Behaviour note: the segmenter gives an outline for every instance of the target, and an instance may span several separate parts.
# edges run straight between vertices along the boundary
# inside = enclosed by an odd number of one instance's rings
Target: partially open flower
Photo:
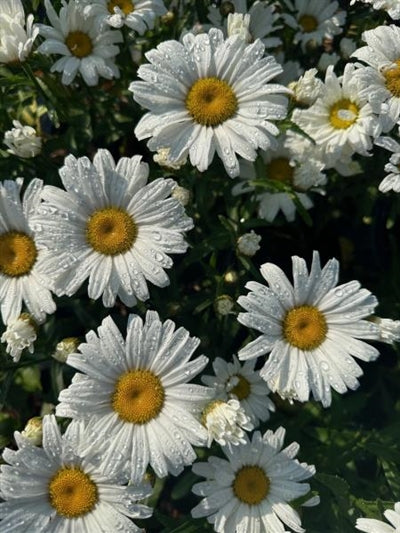
[[[214,400],[209,404],[205,408],[202,415],[202,419],[203,425],[208,429],[208,440],[207,444],[210,448],[213,439],[222,446],[227,446],[236,445],[246,442],[244,438],[245,432],[244,430],[248,431],[252,430],[254,426],[250,418],[246,415],[245,411],[238,400],[231,399],[226,402],[219,400]]]
[[[41,152],[42,146],[42,140],[40,136],[37,136],[35,129],[31,126],[23,125],[18,121],[14,119],[13,124],[14,128],[5,132],[4,142],[8,147],[8,152],[23,158],[32,158],[36,156]]]
[[[27,347],[30,353],[34,353],[34,343],[37,337],[34,321],[30,315],[26,313],[22,313],[17,319],[10,321],[6,329],[1,338],[1,342],[7,343],[6,351],[13,358],[14,362],[18,362],[20,359],[22,351]]]

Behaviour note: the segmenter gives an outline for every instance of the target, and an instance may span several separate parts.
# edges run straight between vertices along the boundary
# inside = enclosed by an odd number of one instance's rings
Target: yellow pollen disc
[[[258,466],[243,466],[236,474],[232,487],[235,496],[241,501],[250,505],[256,505],[262,502],[268,495],[270,487],[270,481],[263,469]]]
[[[318,27],[318,23],[317,19],[313,16],[312,15],[304,14],[299,19],[299,23],[305,33],[309,33],[313,31]]]
[[[247,398],[249,396],[250,392],[250,384],[247,379],[242,376],[243,375],[238,374],[236,377],[239,379],[238,383],[230,391],[230,393],[236,395],[238,399],[239,400],[243,400]]]
[[[158,416],[162,409],[164,404],[165,394],[164,388],[159,378],[149,370],[131,370],[121,375],[116,384],[112,398],[112,407],[118,414],[121,419],[127,422],[137,424],[145,424]]]
[[[50,504],[55,508],[58,514],[67,518],[76,518],[86,514],[92,511],[98,501],[98,491],[96,485],[87,474],[77,467],[63,467],[51,479],[48,487]]]
[[[87,223],[86,232],[86,237],[88,242],[94,250],[105,255],[115,255],[123,253],[129,250],[133,245],[139,232],[133,219],[127,212],[122,209],[114,207],[109,207],[94,212],[90,217]]]
[[[93,47],[91,38],[85,33],[80,31],[74,31],[70,32],[66,38],[65,43],[73,55],[79,58],[85,57],[89,55],[92,51]]]
[[[236,96],[229,84],[223,80],[213,77],[198,79],[191,87],[187,95],[185,104],[189,113],[197,123],[207,126],[217,126],[233,116],[238,108],[238,104]]]
[[[272,160],[266,165],[266,173],[268,178],[274,180],[284,183],[291,184],[293,179],[294,169],[290,164],[287,158],[280,157]]]
[[[330,111],[329,119],[332,126],[336,129],[347,129],[357,120],[359,112],[359,107],[348,99],[342,99],[337,102],[331,106]]]
[[[4,275],[13,277],[22,276],[30,272],[37,258],[37,250],[33,239],[23,232],[11,231],[0,235],[0,273]]]
[[[114,8],[116,7],[120,8],[122,12],[126,15],[134,11],[134,5],[132,1],[130,0],[111,0],[107,3],[108,11],[112,14],[114,14]]]
[[[400,98],[400,59],[395,62],[397,66],[392,68],[387,69],[384,73],[384,76],[386,80],[386,88],[396,97]]]
[[[303,350],[312,350],[316,348],[325,340],[328,329],[325,317],[316,307],[310,306],[299,306],[288,311],[283,321],[282,329],[284,337],[288,343]]]

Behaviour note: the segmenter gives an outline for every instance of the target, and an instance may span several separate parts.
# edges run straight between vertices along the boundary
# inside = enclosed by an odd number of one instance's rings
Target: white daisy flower
[[[89,4],[85,8],[85,13],[98,17],[101,24],[105,23],[115,28],[120,28],[125,25],[135,31],[141,36],[149,29],[153,29],[155,23],[156,17],[164,15],[167,11],[162,0],[94,0],[89,2],[85,0]]]
[[[271,353],[260,373],[261,377],[266,380],[271,390],[286,398],[291,398],[304,402],[308,400],[311,391],[315,400],[321,401],[324,407],[331,405],[331,388],[340,393],[356,389],[359,385],[357,378],[364,373],[353,357],[366,361],[374,361],[379,355],[379,350],[358,339],[380,340],[379,326],[366,319],[372,314],[378,303],[376,298],[367,289],[361,289],[359,281],[352,281],[336,287],[339,271],[339,262],[332,258],[321,271],[319,252],[314,252],[310,275],[303,258],[292,256],[294,285],[292,286],[282,270],[274,264],[266,263],[260,269],[262,275],[268,283],[268,287],[257,282],[250,282],[245,285],[251,292],[246,296],[240,296],[237,302],[249,312],[238,314],[239,323],[259,331],[263,334],[239,351],[239,359],[249,359]]]
[[[38,323],[44,322],[47,314],[54,313],[56,306],[47,287],[52,284],[52,280],[43,274],[43,264],[47,257],[47,252],[39,245],[33,228],[32,221],[40,204],[40,196],[43,186],[42,180],[33,179],[27,187],[21,203],[20,193],[23,182],[22,178],[18,178],[16,181],[6,180],[0,184],[0,306],[3,322],[6,324],[20,317],[23,302],[30,313]]]
[[[175,198],[168,198],[176,183],[171,179],[158,178],[147,185],[148,165],[141,162],[141,156],[120,159],[116,165],[109,151],[100,149],[94,156],[93,165],[86,156],[78,159],[69,154],[59,173],[67,192],[52,186],[45,186],[42,195],[44,200],[34,221],[39,241],[49,249],[50,257],[45,270],[56,279],[55,290],[57,294],[73,295],[89,277],[88,294],[91,299],[102,297],[103,303],[106,307],[114,306],[117,295],[127,306],[133,306],[138,299],[144,301],[149,297],[146,279],[160,287],[169,285],[169,278],[163,269],[172,267],[173,261],[166,253],[184,253],[188,246],[183,237],[183,232],[193,227],[192,220],[186,216],[182,205]]]
[[[222,446],[235,446],[246,443],[245,436],[245,431],[251,431],[254,427],[253,423],[237,399],[231,399],[225,402],[221,400],[214,400],[207,405],[204,410],[201,418],[203,425],[207,428],[208,437],[207,445],[209,448],[214,440]]]
[[[37,136],[34,128],[26,125],[24,126],[18,121],[14,119],[13,124],[14,128],[5,132],[4,141],[8,148],[8,152],[23,158],[30,158],[34,157],[40,153],[42,148],[42,140],[40,136]]]
[[[379,186],[379,190],[384,193],[388,192],[392,190],[398,193],[400,192],[400,171],[399,167],[400,161],[400,145],[397,141],[390,137],[380,137],[373,142],[377,145],[384,148],[392,152],[389,162],[385,165],[384,169],[388,174],[381,182]]]
[[[254,369],[256,360],[251,360],[247,361],[242,365],[234,354],[232,362],[227,362],[221,358],[217,357],[213,363],[214,376],[204,375],[201,377],[203,383],[215,389],[219,398],[226,399],[237,398],[240,402],[240,404],[256,426],[262,421],[268,420],[270,416],[269,411],[275,411],[275,407],[272,401],[268,396],[270,391],[266,383]]]
[[[397,533],[400,529],[400,502],[396,502],[394,506],[394,510],[389,509],[384,512],[385,517],[391,525],[389,525],[385,522],[378,520],[374,519],[362,518],[358,518],[356,524],[356,529],[357,529],[366,533]]]
[[[229,175],[233,177],[238,175],[240,167],[235,153],[248,160],[255,160],[258,148],[266,149],[270,147],[279,131],[271,121],[283,119],[287,111],[287,99],[283,94],[290,90],[280,85],[268,82],[283,70],[271,56],[264,57],[264,45],[258,40],[249,46],[237,35],[224,40],[222,32],[212,28],[208,34],[194,35],[190,33],[183,36],[183,43],[175,41],[165,41],[145,55],[151,64],[139,66],[138,75],[144,80],[131,83],[130,88],[136,101],[150,111],[142,117],[134,132],[139,139],[152,137],[147,145],[153,151],[170,147],[169,158],[173,163],[189,155],[191,163],[202,172],[208,168],[216,151]]]
[[[224,31],[226,35],[230,35],[229,30],[229,22],[232,15],[243,15],[248,18],[248,29],[247,42],[252,42],[258,38],[262,41],[266,49],[270,49],[275,48],[282,44],[282,40],[277,36],[271,35],[276,31],[282,29],[283,25],[279,25],[280,16],[275,6],[263,1],[257,0],[248,8],[248,4],[247,0],[233,0],[231,1],[222,1],[219,7],[215,5],[211,4],[208,10],[208,18],[213,26]],[[236,21],[240,20],[236,17]]]
[[[6,352],[12,356],[14,362],[19,362],[23,349],[27,348],[31,355],[34,351],[34,343],[37,339],[36,326],[30,315],[26,313],[22,313],[17,319],[10,321],[6,329],[2,335],[0,341],[7,344]]]
[[[33,43],[39,33],[38,25],[32,23],[34,19],[33,14],[29,14],[26,20],[23,5],[20,0],[2,0],[1,4],[0,19],[0,63],[22,62],[26,60],[31,51]]]
[[[111,317],[106,317],[98,329],[98,336],[92,331],[86,335],[86,342],[78,347],[81,353],[70,355],[66,363],[83,372],[75,374],[71,385],[60,393],[56,415],[88,420],[88,428],[92,440],[104,455],[103,467],[107,472],[124,471],[134,483],[141,480],[149,464],[160,478],[170,473],[177,475],[197,457],[191,445],[204,446],[207,440],[207,431],[199,421],[204,405],[214,396],[214,391],[206,387],[187,383],[206,366],[208,359],[204,356],[188,361],[200,341],[183,328],[175,329],[175,324],[170,320],[161,323],[156,312],[147,311],[145,324],[137,315],[129,315],[126,343]]]
[[[63,3],[59,15],[55,11],[50,0],[45,0],[46,13],[51,26],[40,24],[40,33],[46,40],[38,47],[38,52],[45,54],[55,54],[63,56],[55,62],[51,68],[51,72],[62,72],[62,84],[70,85],[79,72],[88,86],[98,85],[99,76],[110,79],[119,77],[119,70],[115,63],[115,56],[120,52],[116,44],[124,41],[121,32],[114,30],[107,30],[100,27],[96,17],[85,15],[83,11],[84,7],[79,0],[71,0],[67,3]]]
[[[148,484],[121,486],[121,476],[105,476],[102,469],[102,460],[81,423],[72,422],[62,436],[54,416],[46,415],[43,420],[43,448],[37,447],[16,431],[14,435],[18,447],[16,451],[6,448],[3,453],[3,459],[9,464],[0,466],[0,495],[4,501],[0,505],[0,529],[4,532],[16,532],[29,531],[37,533],[56,533],[85,532],[108,533],[113,531],[136,532],[142,531],[129,518],[141,519],[150,517],[153,511],[146,506],[134,502],[149,496],[150,491]],[[81,448],[86,448],[86,452],[82,453]]]
[[[278,138],[278,147],[267,151],[259,151],[265,166],[265,179],[292,187],[296,192],[298,200],[305,209],[310,209],[314,204],[305,191],[312,190],[323,193],[320,187],[326,183],[326,175],[322,172],[324,165],[321,161],[309,156],[309,152],[295,151],[289,137],[284,135]],[[281,209],[288,221],[294,221],[296,212],[296,205],[291,194],[287,192],[271,192],[256,192],[255,197],[259,204],[257,216],[270,222],[274,220]],[[240,176],[241,180],[233,188],[231,192],[235,195],[254,191],[254,186],[250,183],[256,179],[261,179],[256,174],[255,165],[241,160],[240,165],[241,172]]]
[[[367,97],[375,112],[381,115],[384,132],[389,131],[399,119],[400,115],[400,28],[394,25],[388,26],[379,26],[371,30],[363,32],[362,37],[367,44],[354,52],[352,56],[366,63],[369,67],[360,67],[358,76],[361,81],[361,93],[363,97]]]
[[[275,433],[269,430],[262,436],[258,431],[254,433],[251,442],[246,437],[246,443],[235,447],[223,449],[227,459],[209,457],[207,462],[193,464],[193,473],[205,477],[206,481],[195,484],[192,490],[196,494],[205,498],[192,510],[192,517],[197,518],[206,516],[216,532],[223,533],[245,532],[264,533],[285,533],[287,527],[299,533],[303,532],[299,514],[287,503],[308,493],[310,489],[309,483],[300,483],[315,474],[315,466],[300,462],[295,458],[300,446],[294,442],[282,450],[285,431],[281,426]]]
[[[309,40],[321,45],[324,38],[331,39],[342,32],[342,28],[346,19],[346,12],[339,9],[339,5],[337,1],[325,0],[294,0],[294,3],[289,0],[284,0],[287,5],[294,14],[283,13],[282,16],[287,25],[296,30],[294,42],[300,42],[304,51]]]
[[[376,10],[385,10],[392,19],[396,20],[400,19],[400,7],[399,0],[355,0],[351,0],[350,5],[354,4],[358,1],[360,1],[364,3],[369,4]]]
[[[372,145],[371,137],[375,138],[381,133],[381,123],[378,117],[374,114],[371,106],[368,102],[366,95],[362,96],[360,89],[360,84],[355,65],[348,63],[345,67],[343,76],[339,79],[333,71],[333,67],[328,67],[325,78],[325,82],[321,89],[321,94],[315,103],[309,108],[305,110],[295,109],[293,113],[292,120],[309,135],[315,140],[316,144],[322,146],[330,157],[339,160],[343,151],[350,150],[366,156]]]

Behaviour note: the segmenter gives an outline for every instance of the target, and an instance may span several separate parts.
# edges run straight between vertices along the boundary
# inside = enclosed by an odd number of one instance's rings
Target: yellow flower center
[[[198,79],[191,87],[187,95],[185,104],[189,113],[197,123],[207,126],[217,126],[233,116],[238,108],[238,104],[236,96],[229,84],[223,80],[213,77]]]
[[[138,230],[133,218],[125,210],[114,207],[110,207],[95,211],[90,217],[87,223],[86,232],[86,237],[88,242],[96,252],[106,255],[115,255],[124,253],[132,247],[137,237]]]
[[[243,466],[236,474],[232,487],[234,494],[240,501],[250,505],[256,505],[263,501],[269,493],[270,487],[270,481],[263,469],[258,466]]]
[[[15,277],[22,276],[30,272],[37,258],[37,249],[33,239],[25,233],[16,231],[11,231],[0,235],[0,273],[7,276]]]
[[[230,391],[230,393],[236,395],[239,401],[245,399],[249,396],[251,388],[250,389],[250,384],[247,379],[242,376],[242,375],[239,374],[235,377],[237,377],[239,381],[238,382]]]
[[[331,106],[330,111],[329,119],[332,126],[336,129],[347,129],[357,120],[359,112],[359,107],[348,99],[342,99],[337,102]]]
[[[92,51],[93,47],[91,38],[85,33],[78,30],[76,31],[70,32],[66,38],[65,43],[72,54],[77,57],[80,58],[88,56]]]
[[[114,14],[114,8],[116,7],[120,8],[122,12],[126,15],[134,11],[134,5],[132,1],[130,0],[111,0],[107,3],[108,11],[112,14]]]
[[[384,71],[384,76],[386,80],[386,88],[396,97],[400,98],[400,59],[395,61],[396,67],[390,68]]]
[[[145,424],[157,417],[163,408],[165,397],[165,391],[160,379],[149,370],[130,370],[120,376],[116,384],[112,398],[112,407],[118,414],[121,419],[127,422],[137,424]]]
[[[288,343],[303,350],[312,350],[316,348],[325,340],[328,329],[325,317],[316,307],[306,305],[293,308],[288,311],[283,321],[282,329],[284,337]]]
[[[51,479],[48,487],[50,504],[55,508],[58,514],[67,518],[76,518],[84,515],[92,511],[99,499],[96,485],[87,474],[77,467],[62,467]]]
[[[268,178],[274,180],[287,184],[291,184],[293,180],[294,171],[294,167],[291,166],[289,160],[283,157],[279,157],[271,160],[266,166],[266,173]]]
[[[308,14],[303,14],[299,19],[299,23],[305,33],[309,33],[313,31],[318,27],[318,23],[317,19],[313,16]]]

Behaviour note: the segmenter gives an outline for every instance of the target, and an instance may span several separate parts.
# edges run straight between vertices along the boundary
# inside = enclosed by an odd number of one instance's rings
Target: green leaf
[[[382,467],[384,471],[386,479],[392,491],[394,498],[396,501],[400,500],[400,472],[396,465],[392,462],[385,461],[381,461]]]

